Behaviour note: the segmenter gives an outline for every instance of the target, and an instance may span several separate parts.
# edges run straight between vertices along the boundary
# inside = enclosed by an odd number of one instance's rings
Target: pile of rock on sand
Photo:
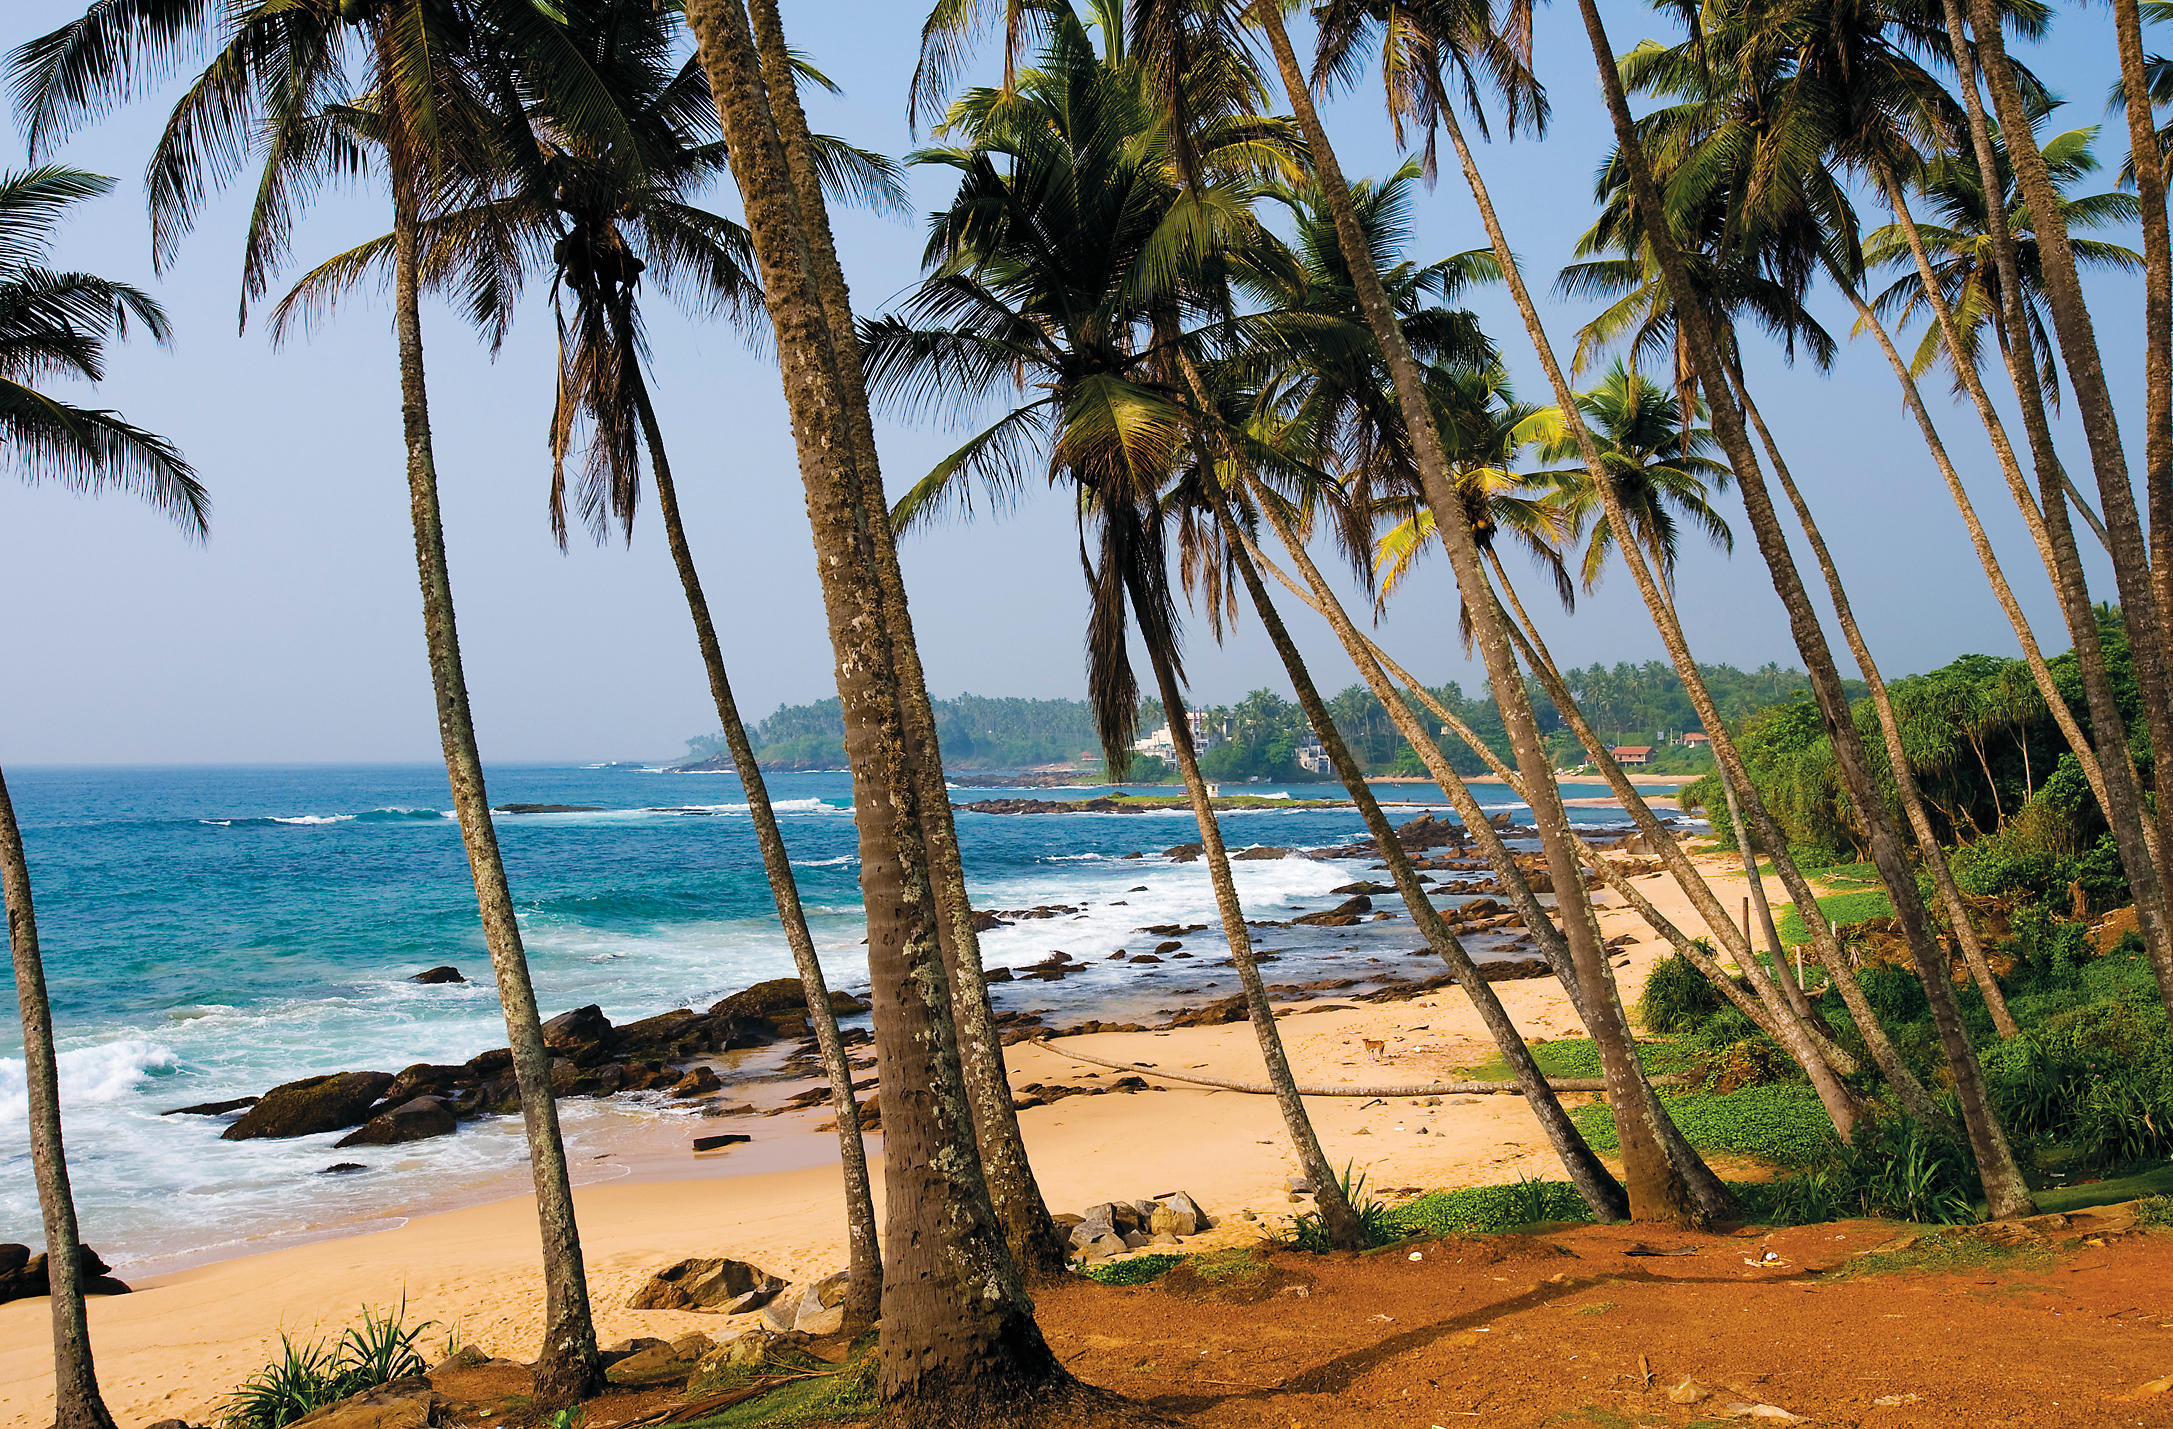
[[[2173,1241],[2154,1203],[2129,1203],[1973,1226],[1933,1227],[1858,1220],[1792,1227],[1543,1224],[1500,1234],[1419,1236],[1364,1254],[1311,1255],[1240,1230],[1237,1218],[1173,1254],[1150,1283],[1106,1284],[1071,1274],[1034,1286],[1037,1319],[1053,1350],[1078,1379],[1137,1399],[1172,1422],[1216,1429],[1403,1429],[1468,1419],[1510,1426],[1717,1426],[1724,1423],[2096,1429],[2111,1424],[2173,1425],[2173,1364],[2160,1331],[2173,1313]],[[843,1275],[790,1285],[744,1261],[691,1258],[656,1271],[631,1298],[630,1308],[717,1314],[716,1332],[624,1341],[606,1350],[610,1387],[567,1422],[589,1429],[704,1423],[745,1404],[727,1423],[861,1423],[875,1416],[872,1337],[842,1335]],[[468,1347],[422,1374],[376,1388],[296,1422],[314,1429],[383,1429],[556,1423],[531,1407],[531,1369]],[[1120,1225],[1125,1202],[1111,1201],[1091,1224]],[[1864,1334],[1891,1319],[1906,1328]]]

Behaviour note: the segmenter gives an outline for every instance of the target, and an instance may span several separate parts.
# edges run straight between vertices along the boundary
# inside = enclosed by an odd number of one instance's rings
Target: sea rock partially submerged
[[[365,1122],[372,1107],[396,1078],[390,1073],[362,1071],[312,1077],[274,1087],[222,1133],[222,1140],[289,1138],[349,1128]]]
[[[452,1134],[457,1128],[457,1118],[445,1102],[434,1096],[418,1096],[373,1117],[359,1129],[335,1143],[335,1150],[360,1145],[393,1145]]]

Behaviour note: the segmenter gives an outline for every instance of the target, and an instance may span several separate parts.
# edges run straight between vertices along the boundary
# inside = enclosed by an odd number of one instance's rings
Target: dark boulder
[[[431,1094],[457,1086],[469,1079],[467,1067],[455,1065],[415,1064],[400,1072],[383,1094],[383,1101],[397,1105],[419,1096]]]
[[[368,1169],[364,1163],[342,1162],[325,1167],[317,1174],[324,1175],[350,1174],[364,1171]]]
[[[1372,907],[1370,898],[1362,894],[1350,898],[1333,909],[1299,916],[1291,921],[1296,924],[1323,926],[1343,926],[1356,921],[1358,916],[1371,911]]]
[[[449,965],[441,965],[411,976],[408,981],[423,984],[463,984],[468,981],[457,968]]]
[[[275,1087],[222,1133],[222,1139],[292,1138],[358,1126],[395,1078],[386,1072],[364,1071],[313,1077]]]
[[[457,1128],[456,1116],[443,1100],[429,1096],[419,1096],[374,1117],[357,1130],[335,1144],[337,1150],[360,1145],[392,1145],[452,1134]]]
[[[1277,860],[1289,857],[1292,850],[1279,847],[1260,846],[1242,850],[1231,856],[1236,860]]]
[[[613,1027],[597,1005],[591,1004],[555,1016],[542,1024],[543,1039],[546,1045],[554,1048],[601,1042],[610,1036]]]
[[[21,1299],[43,1297],[51,1294],[47,1257],[43,1254],[32,1254],[26,1245],[0,1244],[0,1303]],[[81,1288],[84,1295],[114,1295],[131,1293],[130,1287],[110,1275],[111,1269],[91,1247],[79,1245],[77,1262]]]
[[[1196,861],[1205,850],[1201,843],[1188,843],[1175,846],[1164,851],[1164,856],[1171,861],[1180,863]]]

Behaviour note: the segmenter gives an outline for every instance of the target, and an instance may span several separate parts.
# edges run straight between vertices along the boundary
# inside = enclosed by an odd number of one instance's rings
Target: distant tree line
[[[933,702],[944,765],[958,771],[1012,769],[1098,758],[1099,741],[1091,708],[1085,701],[961,696]],[[1565,671],[1565,679],[1597,732],[1612,743],[1657,745],[1655,769],[1698,774],[1711,766],[1708,754],[1668,744],[1699,725],[1673,666],[1655,661]],[[1201,709],[1212,747],[1201,753],[1202,773],[1213,780],[1293,782],[1333,777],[1301,766],[1297,751],[1314,737],[1298,704],[1265,687],[1232,704]],[[749,731],[758,761],[766,768],[807,770],[844,767],[844,725],[840,703],[833,698],[804,705],[783,705]],[[1370,774],[1422,776],[1424,768],[1378,698],[1355,683],[1328,701],[1336,726]],[[1770,663],[1750,672],[1725,665],[1701,666],[1719,706],[1732,725],[1805,692],[1805,674]],[[1508,739],[1492,698],[1469,698],[1454,680],[1431,690],[1435,698],[1507,761]],[[1551,699],[1533,681],[1530,698],[1560,766],[1580,765],[1584,758]],[[1486,773],[1485,761],[1409,695],[1404,696],[1456,770],[1466,776]],[[1161,761],[1143,755],[1128,776],[1138,783],[1176,777]],[[725,746],[721,732],[687,740],[693,760],[716,758]],[[1143,734],[1166,725],[1160,700],[1143,700],[1138,725]]]

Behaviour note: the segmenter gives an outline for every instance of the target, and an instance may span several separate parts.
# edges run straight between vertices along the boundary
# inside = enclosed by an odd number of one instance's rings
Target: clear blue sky
[[[0,467],[0,601],[10,613],[9,695],[0,705],[0,762],[428,761],[437,751],[408,521],[389,301],[360,301],[307,339],[274,352],[258,326],[236,333],[242,190],[215,206],[165,275],[151,273],[140,173],[174,91],[169,85],[79,136],[58,157],[123,180],[65,231],[59,262],[151,286],[176,318],[176,349],[124,348],[102,388],[71,393],[173,437],[197,465],[217,500],[212,542],[195,549],[147,509],[24,487]],[[495,362],[443,306],[425,308],[425,333],[456,596],[485,757],[497,761],[659,757],[715,724],[678,587],[650,511],[630,547],[555,549],[544,514],[552,332],[540,286]],[[688,320],[656,301],[651,312],[663,423],[743,708],[750,716],[833,693],[832,668],[776,372],[727,327]],[[1838,552],[1876,653],[1889,674],[1929,668],[1968,650],[2013,654],[2013,642],[1875,347],[1849,342],[1831,377],[1753,351],[1754,386]],[[1037,492],[1011,514],[910,537],[906,571],[933,693],[1079,697],[1084,610],[1073,529],[1061,501]],[[1592,66],[1573,6],[1541,11],[1540,65],[1555,105],[1549,137],[1488,148],[1481,157],[1519,256],[1543,288],[1592,218],[1591,175],[1608,142]],[[922,8],[863,0],[785,0],[790,36],[848,91],[810,102],[817,126],[895,155],[913,147],[903,112]],[[1701,545],[1686,551],[1680,594],[1692,642],[1706,661],[1797,663],[1777,601],[1731,498],[1740,547],[1732,561]],[[1974,423],[1934,378],[1926,389],[2048,648],[2065,648],[2045,583]],[[1415,672],[1484,685],[1456,643],[1454,585],[1437,557],[1383,623],[1384,643]],[[2062,6],[2054,39],[2026,58],[2072,101],[2055,123],[2097,123],[2116,63],[2104,11]],[[1662,657],[1633,588],[1619,575],[1549,630],[1559,657],[1577,663]],[[915,279],[923,222],[841,214],[841,246],[860,310],[880,309]],[[1286,682],[1251,621],[1219,650],[1196,621],[1188,661],[1202,703]],[[2096,276],[2092,298],[2117,397],[2140,428],[2139,284]],[[1415,253],[1426,258],[1485,244],[1462,184],[1449,169],[1420,207]],[[386,208],[367,190],[328,199],[299,232],[301,264],[384,229]],[[1369,91],[1328,108],[1347,171],[1380,174],[1397,160],[1377,98]],[[918,478],[959,434],[884,426],[885,477],[894,494]],[[1472,299],[1531,399],[1544,385],[1504,293]],[[8,48],[79,13],[81,0],[14,0],[0,24]],[[1332,691],[1353,676],[1317,619],[1291,613],[1320,681]],[[1617,49],[1666,30],[1644,6],[1608,6]],[[1565,353],[1587,307],[1553,302],[1548,321]],[[944,202],[950,170],[914,175],[916,209]],[[0,165],[23,163],[19,130],[0,127]],[[1829,298],[1823,316],[1845,336],[1845,311]]]

